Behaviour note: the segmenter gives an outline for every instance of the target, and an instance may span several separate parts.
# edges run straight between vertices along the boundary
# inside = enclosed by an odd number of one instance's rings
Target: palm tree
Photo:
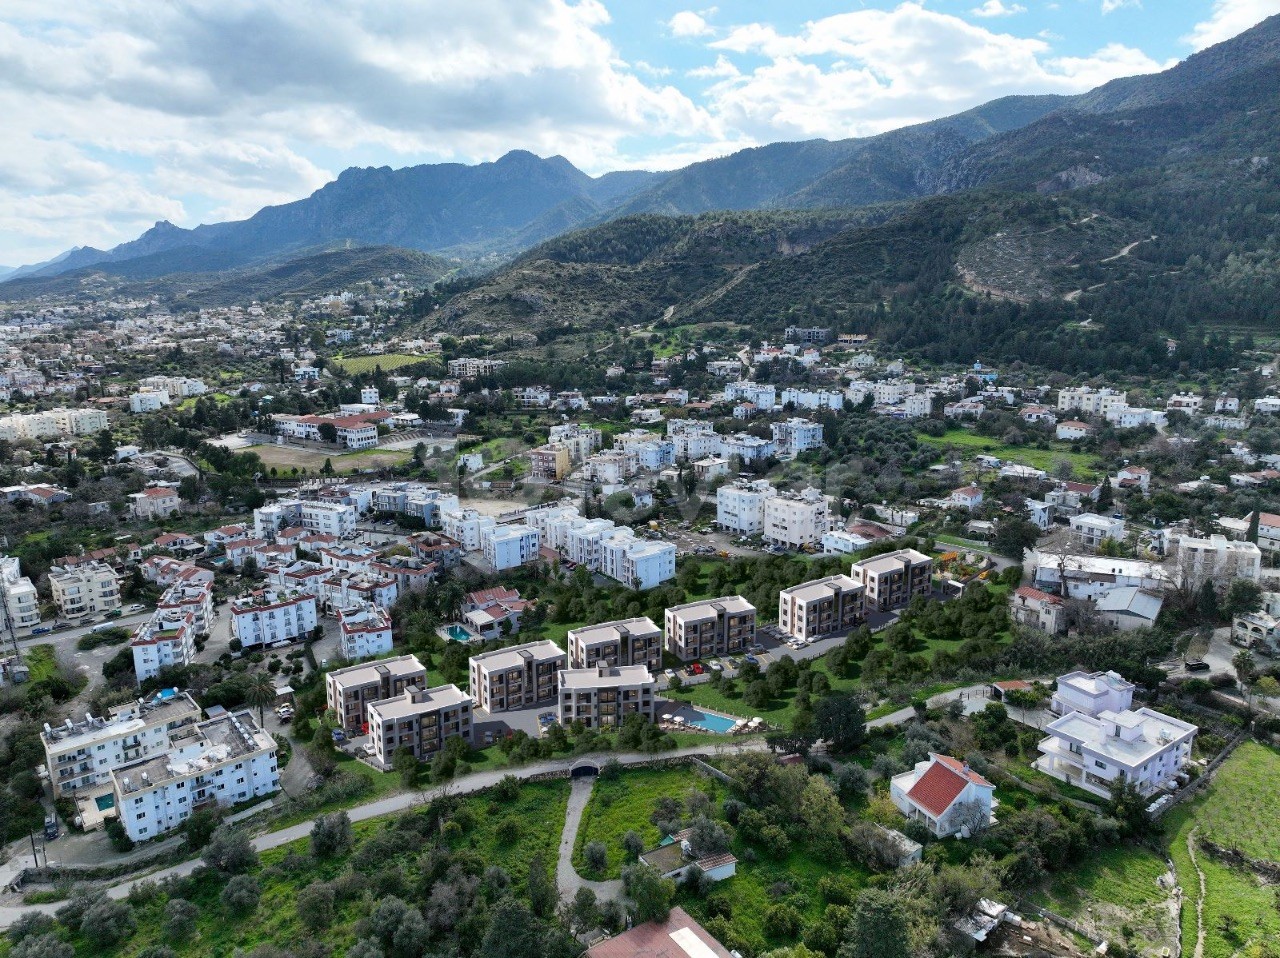
[[[259,673],[252,680],[246,692],[246,700],[249,705],[258,708],[260,725],[263,725],[265,708],[275,703],[277,695],[275,685],[267,674]]]

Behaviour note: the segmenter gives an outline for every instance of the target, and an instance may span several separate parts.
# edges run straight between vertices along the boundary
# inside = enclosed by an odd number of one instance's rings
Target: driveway
[[[592,881],[582,878],[575,870],[572,861],[578,831],[583,813],[589,801],[596,779],[596,775],[572,779],[565,824],[560,842],[556,877],[558,893],[563,900],[570,901],[581,887],[591,888],[599,901],[620,897],[622,893],[622,880]]]

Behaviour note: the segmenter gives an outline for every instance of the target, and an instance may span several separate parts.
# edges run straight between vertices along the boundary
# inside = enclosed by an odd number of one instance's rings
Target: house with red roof
[[[991,811],[997,804],[993,796],[995,786],[959,759],[936,753],[929,753],[929,758],[916,764],[912,770],[895,776],[891,779],[890,796],[896,807],[909,819],[922,822],[936,837],[943,838],[958,834],[966,838],[976,824],[983,828],[995,822]]]
[[[970,485],[952,491],[947,504],[953,507],[963,508],[971,511],[983,502],[983,492],[978,486]]]
[[[1052,635],[1065,631],[1066,625],[1063,599],[1059,596],[1048,593],[1030,586],[1021,586],[1010,595],[1010,604],[1012,617],[1017,623],[1031,627]]]

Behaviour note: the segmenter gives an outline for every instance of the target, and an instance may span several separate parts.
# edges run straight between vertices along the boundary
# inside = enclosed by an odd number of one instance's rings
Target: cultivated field
[[[337,357],[330,360],[330,365],[349,375],[353,375],[372,372],[378,367],[388,373],[398,368],[425,361],[433,357],[420,355],[402,354],[378,354],[345,358]]]

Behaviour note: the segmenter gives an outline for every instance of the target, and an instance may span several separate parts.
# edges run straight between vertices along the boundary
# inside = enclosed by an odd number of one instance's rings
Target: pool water
[[[108,794],[95,797],[95,804],[100,812],[104,812],[115,807],[114,795]]]
[[[450,625],[447,630],[449,635],[452,640],[460,642],[468,642],[472,640],[473,636],[463,628],[457,625]]]
[[[685,716],[688,724],[711,732],[723,734],[729,732],[735,724],[735,720],[724,716],[703,712],[693,713],[699,716],[695,718],[689,717],[689,712],[680,713]]]

